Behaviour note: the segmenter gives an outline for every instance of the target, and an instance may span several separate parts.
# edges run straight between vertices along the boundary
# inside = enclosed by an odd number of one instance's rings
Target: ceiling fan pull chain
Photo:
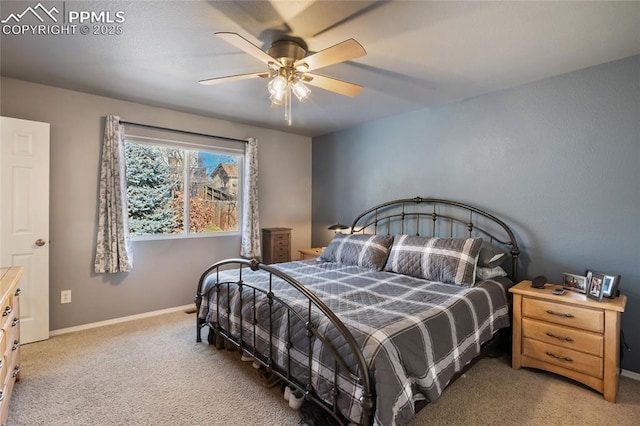
[[[291,98],[291,91],[290,87],[287,87],[285,95],[286,99],[285,100],[285,119],[287,122],[290,127],[292,124],[291,103],[292,105]]]

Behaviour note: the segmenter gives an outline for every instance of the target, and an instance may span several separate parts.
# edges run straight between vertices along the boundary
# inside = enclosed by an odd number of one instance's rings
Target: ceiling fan
[[[215,35],[264,63],[267,67],[266,71],[212,78],[199,81],[200,84],[207,85],[253,78],[270,78],[268,89],[272,106],[285,106],[285,120],[291,126],[291,99],[292,93],[301,102],[309,97],[311,91],[305,84],[317,87],[346,96],[355,97],[362,91],[363,87],[359,85],[310,72],[325,67],[367,55],[365,50],[355,39],[349,39],[318,52],[307,56],[307,50],[302,44],[294,40],[286,39],[274,41],[266,52],[236,33],[228,32],[216,32]]]

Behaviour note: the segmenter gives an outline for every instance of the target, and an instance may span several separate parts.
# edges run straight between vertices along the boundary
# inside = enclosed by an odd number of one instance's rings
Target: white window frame
[[[180,234],[166,234],[138,235],[130,233],[128,237],[132,241],[139,241],[162,240],[218,237],[241,235],[242,225],[242,207],[244,179],[242,171],[244,170],[245,150],[219,146],[214,144],[204,144],[152,137],[125,134],[124,141],[125,145],[129,142],[142,145],[189,150],[204,151],[213,153],[234,155],[239,157],[238,164],[238,187],[237,191],[238,225],[238,231],[227,231],[203,233],[193,233],[189,232],[189,212],[187,208],[190,196],[188,190],[184,191],[185,195],[185,200],[183,200],[183,214],[184,232]],[[189,188],[190,182],[190,175],[188,167],[183,167],[183,181],[186,188]],[[184,162],[189,165],[189,160]]]

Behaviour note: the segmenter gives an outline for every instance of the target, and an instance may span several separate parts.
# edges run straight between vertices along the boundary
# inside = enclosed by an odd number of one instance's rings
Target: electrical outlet
[[[62,291],[61,292],[61,304],[71,303],[71,290],[64,290]]]

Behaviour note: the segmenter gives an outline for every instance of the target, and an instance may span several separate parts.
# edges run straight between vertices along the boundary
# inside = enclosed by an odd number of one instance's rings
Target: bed
[[[367,210],[353,220],[349,234],[337,234],[318,259],[266,265],[255,259],[228,259],[215,263],[204,271],[199,281],[195,300],[197,312],[196,337],[200,343],[202,328],[208,328],[208,343],[223,342],[255,360],[263,369],[280,378],[340,424],[407,424],[423,402],[436,402],[448,384],[483,354],[486,346],[509,327],[508,288],[516,282],[520,250],[513,232],[502,220],[481,209],[456,201],[417,197],[386,202]]]

